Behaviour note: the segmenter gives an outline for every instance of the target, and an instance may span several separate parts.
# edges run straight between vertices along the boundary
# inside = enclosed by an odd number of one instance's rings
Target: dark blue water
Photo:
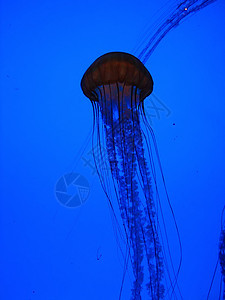
[[[153,34],[157,24],[167,15],[176,2],[156,1],[85,1],[78,3],[71,1],[50,1],[1,1],[1,79],[0,110],[1,202],[0,291],[0,298],[6,300],[13,299],[20,300],[37,299],[46,300],[71,299],[117,300],[121,284],[123,262],[118,246],[109,207],[95,171],[91,150],[90,135],[93,119],[91,103],[80,90],[80,81],[86,69],[98,56],[111,51],[123,51],[138,54],[137,47],[144,48],[148,34]],[[218,256],[218,244],[225,191],[225,141],[224,137],[225,119],[224,85],[225,71],[225,1],[219,0],[187,19],[165,36],[145,64],[154,79],[154,96],[145,100],[147,116],[156,136],[167,186],[182,240],[183,260],[179,278],[179,286],[184,299],[206,299]],[[219,299],[220,271],[218,267],[209,299]],[[133,273],[129,273],[124,284],[123,299],[129,299]],[[170,236],[174,257],[179,254],[176,244]],[[75,174],[72,180],[66,175],[71,172]],[[65,192],[59,197],[58,190]]]

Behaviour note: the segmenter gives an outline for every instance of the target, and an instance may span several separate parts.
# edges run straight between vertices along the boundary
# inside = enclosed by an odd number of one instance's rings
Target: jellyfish
[[[210,297],[212,289],[216,274],[218,266],[219,264],[220,266],[221,277],[220,282],[219,293],[218,295],[219,299],[225,299],[225,219],[224,221],[225,205],[222,210],[221,219],[221,229],[219,239],[219,248],[218,258],[216,264],[211,281],[209,289],[207,296],[207,299],[210,299]]]
[[[187,17],[196,13],[202,9],[215,2],[217,0],[184,0],[177,3],[174,3],[175,7],[167,14],[165,19],[160,20],[160,24],[156,26],[155,32],[151,35],[147,36],[147,44],[144,40],[138,48],[141,48],[141,49],[137,57],[145,64],[148,60],[158,45],[171,30],[179,25]],[[144,44],[143,49],[142,44]]]
[[[221,268],[221,287],[220,289],[222,293],[223,297],[224,300],[225,298],[225,222],[223,221],[221,225],[221,229],[219,245],[219,260]],[[222,219],[223,219],[225,208],[225,206],[224,206],[222,214]]]
[[[225,229],[222,229],[221,231],[219,247],[219,257],[221,269],[222,278],[221,281],[221,287],[223,295],[223,299],[225,299]],[[223,289],[222,286],[222,280],[223,282]]]
[[[142,291],[146,289],[150,299],[163,299],[166,292],[165,283],[167,264],[164,251],[160,239],[160,225],[153,190],[157,196],[157,189],[154,162],[152,156],[151,144],[149,142],[149,132],[155,144],[153,132],[147,121],[144,111],[144,99],[153,92],[153,80],[151,74],[139,59],[130,54],[122,52],[110,52],[100,57],[94,61],[84,74],[80,84],[84,95],[90,99],[93,109],[94,119],[93,148],[96,141],[101,155],[97,158],[93,152],[96,168],[104,191],[114,212],[109,180],[107,173],[107,165],[110,171],[113,187],[121,217],[123,230],[128,251],[127,257],[131,263],[134,278],[131,299],[142,299]],[[173,293],[176,282],[169,275],[170,287],[170,292]],[[103,155],[104,146],[107,152],[107,160]],[[146,132],[142,127],[148,128]]]

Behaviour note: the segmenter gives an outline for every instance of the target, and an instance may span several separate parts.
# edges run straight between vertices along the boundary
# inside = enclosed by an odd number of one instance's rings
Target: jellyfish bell
[[[105,123],[109,125],[111,120],[115,121],[125,116],[129,115],[131,110],[138,106],[146,97],[150,95],[153,89],[153,81],[149,72],[141,62],[134,56],[130,54],[122,52],[113,52],[103,55],[96,60],[95,60],[85,73],[81,81],[81,87],[85,95],[93,102],[98,102],[101,107],[104,111],[104,117]],[[110,115],[113,111],[113,116]]]
[[[133,87],[137,87],[140,91],[139,101],[143,101],[146,97],[150,95],[153,89],[153,81],[151,76],[149,72],[139,59],[132,55],[124,52],[111,52],[101,56],[92,63],[85,73],[81,81],[81,87],[85,95],[92,101],[98,101],[98,97],[95,92],[96,88],[103,86],[117,83],[122,84],[126,87],[128,86]]]

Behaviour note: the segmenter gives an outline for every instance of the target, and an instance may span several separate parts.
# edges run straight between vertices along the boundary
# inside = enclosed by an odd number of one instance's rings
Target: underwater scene
[[[0,299],[5,300],[170,300],[208,300],[225,299],[225,61],[225,0],[203,0],[79,1],[26,1],[9,0],[0,2],[0,52],[1,70],[0,93],[0,206]]]

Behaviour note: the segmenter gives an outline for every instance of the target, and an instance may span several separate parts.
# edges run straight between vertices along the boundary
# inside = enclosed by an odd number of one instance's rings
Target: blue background
[[[117,299],[121,281],[122,269],[107,201],[96,176],[88,166],[84,167],[80,150],[90,132],[93,118],[91,104],[84,96],[80,88],[80,79],[87,68],[98,56],[111,51],[132,52],[138,46],[148,27],[152,34],[159,18],[167,13],[168,2],[164,1],[67,1],[10,1],[1,1],[1,64],[0,151],[1,163],[0,234],[1,238],[0,255],[0,298],[25,300],[32,299],[52,300],[57,299],[84,299],[109,300]],[[217,258],[221,211],[224,204],[225,188],[225,141],[224,137],[225,119],[225,91],[224,87],[225,71],[225,0],[219,0],[193,16],[169,33],[159,45],[146,64],[155,81],[154,94],[172,111],[168,117],[163,111],[159,117],[152,117],[152,124],[158,143],[162,163],[168,189],[180,232],[183,246],[183,262],[179,282],[184,299],[206,299]],[[61,205],[57,200],[54,193],[55,184],[62,175],[72,171],[83,174],[90,183],[90,194],[84,206],[72,209]],[[218,297],[220,274],[218,269],[210,299]],[[124,288],[124,299],[129,299],[130,285],[128,281]],[[90,156],[90,142],[82,155]],[[96,258],[100,252],[101,259]]]

